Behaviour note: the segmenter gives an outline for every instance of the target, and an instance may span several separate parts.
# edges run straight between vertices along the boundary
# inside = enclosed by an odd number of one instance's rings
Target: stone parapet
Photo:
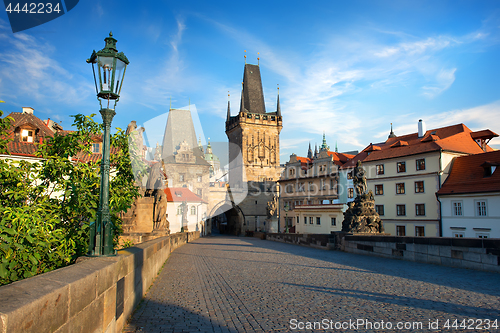
[[[151,285],[171,252],[178,247],[200,237],[200,232],[174,234],[149,241],[130,248],[118,251],[118,255],[107,257],[83,257],[76,264],[7,285],[0,288],[0,333],[23,332],[121,332],[127,319]]]
[[[387,236],[375,235],[358,235],[346,234],[342,236],[342,244],[341,249],[346,252],[369,255],[427,263],[437,264],[447,266],[480,270],[496,272],[500,272],[500,239],[428,237]]]

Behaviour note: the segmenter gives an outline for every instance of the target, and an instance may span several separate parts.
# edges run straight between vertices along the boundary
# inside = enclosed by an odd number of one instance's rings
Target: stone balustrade
[[[76,264],[0,287],[0,333],[33,332],[121,332],[127,319],[153,282],[171,252],[189,241],[199,238],[200,232],[174,234],[156,239],[119,251],[117,256],[89,258],[84,257]]]

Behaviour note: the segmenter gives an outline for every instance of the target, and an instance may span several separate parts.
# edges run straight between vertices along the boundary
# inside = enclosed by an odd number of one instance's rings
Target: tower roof
[[[262,84],[261,80],[260,69],[258,65],[246,64],[245,65],[243,81],[243,86],[240,110],[252,113],[256,113],[261,114],[266,113],[264,99]]]
[[[190,110],[176,109],[170,109],[168,116],[167,123],[163,140],[163,145],[162,158],[166,158],[173,155],[176,151],[181,142],[185,141],[189,144],[190,148],[195,151],[195,155],[200,156],[202,155],[200,149],[193,149],[198,146],[192,118]],[[196,153],[197,150],[199,154]]]

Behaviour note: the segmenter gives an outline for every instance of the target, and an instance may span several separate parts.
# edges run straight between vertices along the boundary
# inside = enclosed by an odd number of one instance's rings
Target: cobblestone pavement
[[[392,324],[393,331],[412,332],[445,332],[460,331],[500,332],[492,327],[482,330],[473,329],[483,320],[482,327],[486,328],[486,319],[500,323],[500,274],[454,268],[309,248],[252,238],[220,237],[202,238],[179,248],[172,253],[159,276],[123,332],[230,332],[315,331],[360,332],[391,332],[387,325]],[[355,325],[358,320],[369,321],[374,326],[349,326],[349,319]],[[402,322],[408,329],[396,330],[397,322]],[[460,329],[462,319],[466,320],[467,329]],[[436,324],[438,329],[430,330],[429,323]],[[443,326],[449,318],[450,328]],[[456,318],[458,327],[451,326]],[[414,324],[422,323],[422,329]]]

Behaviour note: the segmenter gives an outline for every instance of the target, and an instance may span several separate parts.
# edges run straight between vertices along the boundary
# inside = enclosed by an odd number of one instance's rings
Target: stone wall
[[[153,240],[119,251],[117,256],[92,258],[84,257],[79,263],[47,273],[0,287],[0,333],[23,332],[121,332],[127,319],[153,282],[171,252],[178,247],[200,237],[198,231],[188,233],[179,233]]]
[[[293,244],[307,246],[316,248],[327,249],[331,249],[331,244],[334,242],[330,240],[331,236],[330,234],[305,234],[283,233],[266,233],[265,239],[269,240],[276,241]]]
[[[498,272],[500,272],[500,239],[460,238],[428,237],[379,236],[344,235],[342,242],[341,249],[346,252],[369,255],[420,262],[456,267]]]

